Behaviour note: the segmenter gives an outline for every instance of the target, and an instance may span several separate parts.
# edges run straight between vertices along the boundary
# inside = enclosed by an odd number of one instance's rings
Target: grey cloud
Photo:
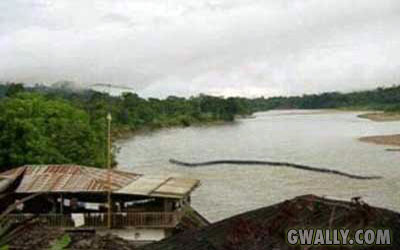
[[[68,79],[86,84],[96,82],[108,82],[130,86],[146,96],[161,96],[176,94],[187,96],[200,93],[255,96],[260,95],[298,94],[336,90],[344,91],[374,87],[378,85],[398,83],[400,78],[400,35],[397,31],[400,20],[400,3],[396,0],[369,1],[365,0],[298,0],[266,1],[248,0],[180,1],[176,0],[118,1],[45,1],[36,6],[32,5],[33,1],[14,2],[5,0],[0,6],[8,8],[8,13],[0,16],[0,74],[0,80],[17,80],[45,82],[54,82],[61,79]]]
[[[133,26],[134,24],[134,23],[130,17],[123,15],[122,15],[115,13],[110,13],[108,14],[103,16],[102,19],[105,22],[115,22],[123,24],[130,26]]]

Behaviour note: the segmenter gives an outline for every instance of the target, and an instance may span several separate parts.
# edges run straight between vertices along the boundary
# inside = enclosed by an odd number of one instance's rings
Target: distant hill
[[[338,108],[375,109],[389,111],[400,111],[400,86],[393,86],[391,87],[381,88],[381,87],[371,90],[359,91],[347,93],[333,92],[327,92],[319,94],[313,94],[300,96],[284,97],[258,98],[252,100],[252,105],[255,110],[284,109],[315,109]]]

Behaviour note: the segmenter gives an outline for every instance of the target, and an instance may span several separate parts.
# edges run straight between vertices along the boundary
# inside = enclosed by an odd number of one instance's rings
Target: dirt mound
[[[43,226],[38,222],[31,222],[21,226],[20,226],[18,231],[14,234],[13,238],[9,244],[9,249],[16,249],[21,250],[25,249],[30,250],[38,250],[49,249],[52,243],[54,242],[64,234],[64,231],[60,229],[51,228]]]
[[[68,236],[68,241],[64,249],[79,250],[77,249],[100,250],[112,250],[116,249],[121,250],[128,250],[137,249],[135,244],[131,241],[128,241],[116,236],[108,234],[109,235],[99,235],[94,232],[96,231],[89,232],[73,231],[67,232],[62,229],[53,228],[44,226],[38,221],[34,221],[18,226],[18,230],[14,233],[12,238],[8,245],[8,249],[13,250],[35,250],[52,249],[63,237]],[[59,247],[56,249],[60,249],[63,247]]]
[[[144,247],[143,250],[229,250],[293,249],[303,249],[300,246],[294,247],[290,247],[286,242],[286,233],[289,228],[341,228],[345,227],[354,231],[361,228],[388,228],[392,230],[393,246],[385,247],[377,247],[377,249],[400,249],[400,214],[384,209],[372,207],[355,199],[351,202],[340,201],[327,199],[311,195],[303,196],[274,205],[249,212],[224,220],[198,230],[187,231],[176,235],[162,241]],[[332,249],[331,245],[328,247],[309,247],[304,249]],[[374,247],[359,247],[356,249],[374,249]],[[351,247],[346,248],[342,246],[341,249],[351,249]]]
[[[71,241],[67,248],[71,250],[79,250],[83,249],[88,250],[127,250],[136,249],[135,245],[133,242],[125,240],[116,236],[108,234],[103,236],[97,234],[91,233],[70,233]]]

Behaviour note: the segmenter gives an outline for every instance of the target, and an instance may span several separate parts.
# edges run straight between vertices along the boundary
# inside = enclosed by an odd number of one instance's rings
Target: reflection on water
[[[193,206],[212,221],[219,220],[243,212],[268,205],[303,194],[314,194],[347,199],[356,196],[362,196],[364,200],[371,204],[400,211],[400,153],[384,151],[386,147],[360,142],[356,139],[361,136],[400,133],[400,122],[380,123],[358,118],[356,112],[291,111],[258,112],[255,119],[243,119],[231,124],[170,129],[166,129],[136,136],[128,140],[118,142],[121,149],[117,159],[121,168],[126,168],[135,172],[147,174],[183,176],[201,179],[202,184],[193,194]],[[167,161],[171,158],[187,161],[204,161],[218,159],[240,159],[284,161],[329,168],[362,175],[379,175],[385,177],[380,180],[355,180],[343,177],[292,169],[264,166],[244,166],[223,165],[194,168],[188,168],[172,165]]]

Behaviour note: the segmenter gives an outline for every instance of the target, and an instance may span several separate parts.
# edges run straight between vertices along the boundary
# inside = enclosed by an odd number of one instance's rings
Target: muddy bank
[[[400,148],[400,134],[395,134],[393,135],[388,135],[372,136],[368,136],[359,138],[359,140],[363,142],[372,143],[380,145],[397,146],[399,146]],[[396,151],[394,150],[390,149],[393,151]]]
[[[400,134],[394,134],[392,135],[384,135],[368,136],[359,138],[360,141],[369,143],[373,143],[379,145],[396,146],[400,146]],[[378,122],[400,121],[400,113],[390,112],[377,112],[373,113],[369,113],[358,115],[359,118],[369,119],[370,120]],[[400,151],[400,148],[388,148],[390,149],[385,149],[388,151]]]
[[[370,120],[380,122],[396,121],[400,121],[400,113],[388,112],[373,112],[375,113],[371,113],[361,114],[357,116],[360,118],[368,119]]]

